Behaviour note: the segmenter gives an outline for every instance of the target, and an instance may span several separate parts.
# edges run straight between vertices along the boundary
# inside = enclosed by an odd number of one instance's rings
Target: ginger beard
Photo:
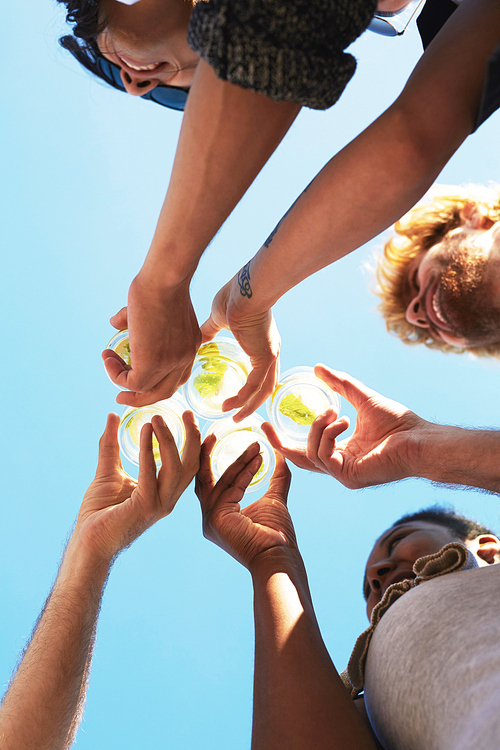
[[[500,340],[500,309],[495,305],[492,285],[489,279],[491,269],[488,256],[483,249],[476,247],[470,238],[461,238],[461,242],[450,242],[453,246],[447,248],[444,256],[438,259],[441,268],[439,286],[439,302],[442,312],[452,328],[455,335],[468,340],[471,347],[490,344]]]

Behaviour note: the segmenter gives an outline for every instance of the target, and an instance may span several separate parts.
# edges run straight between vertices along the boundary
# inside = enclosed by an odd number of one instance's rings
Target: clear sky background
[[[0,545],[1,554],[0,685],[5,686],[52,584],[66,538],[95,469],[98,440],[117,392],[105,375],[100,354],[113,332],[108,318],[125,304],[128,286],[147,252],[167,186],[181,120],[179,114],[106,88],[85,72],[56,43],[65,26],[62,12],[47,0],[19,0],[4,6],[1,57],[3,61],[1,136],[2,355],[2,463]],[[190,487],[171,516],[147,532],[115,562],[104,598],[86,709],[76,746],[82,750],[149,748],[243,750],[249,747],[252,703],[253,631],[251,582],[247,570],[202,537],[198,501]],[[498,389],[499,364],[406,346],[385,332],[366,268],[383,241],[381,237],[290,291],[274,308],[282,339],[281,369],[323,362],[350,373],[428,419],[465,426],[496,427],[500,424]],[[359,69],[339,103],[327,112],[303,111],[287,137],[204,255],[191,288],[200,323],[207,317],[214,293],[253,255],[285,211],[326,161],[388,106],[398,94],[422,51],[415,28],[400,39],[383,39],[367,32],[353,47]],[[349,491],[330,478],[294,469],[289,502],[324,638],[339,670],[345,666],[355,639],[366,626],[361,587],[364,564],[374,538],[402,513],[435,503],[448,503],[494,527],[500,528],[498,497],[477,492],[449,490],[418,479],[364,491]],[[468,140],[438,178],[441,184],[499,181],[498,114]]]

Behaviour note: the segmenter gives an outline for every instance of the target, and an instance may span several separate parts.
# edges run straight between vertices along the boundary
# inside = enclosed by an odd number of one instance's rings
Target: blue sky
[[[2,83],[2,258],[1,288],[3,359],[1,539],[0,685],[5,686],[53,581],[64,543],[95,469],[98,439],[117,392],[105,375],[99,354],[114,331],[107,319],[125,303],[128,286],[146,254],[167,185],[181,119],[178,114],[108,89],[93,80],[56,44],[65,24],[59,8],[45,0],[20,0],[5,7],[2,52],[8,74]],[[240,750],[249,746],[251,719],[253,630],[250,576],[235,561],[202,538],[198,502],[189,488],[171,516],[147,532],[115,563],[104,599],[85,716],[77,741],[77,748],[192,748]],[[499,425],[498,364],[407,347],[388,335],[379,316],[366,267],[383,241],[379,238],[291,291],[274,308],[282,339],[281,369],[323,362],[350,373],[428,419],[465,426],[492,427]],[[191,288],[200,323],[208,314],[213,295],[258,248],[282,215],[323,164],[396,98],[421,51],[413,29],[401,39],[384,39],[367,33],[354,46],[359,70],[338,104],[327,112],[302,111],[292,130],[206,252]],[[364,491],[348,491],[331,479],[294,469],[290,504],[323,635],[337,667],[344,668],[356,636],[366,627],[360,580],[374,538],[401,513],[437,502],[449,503],[499,529],[498,497],[483,493],[449,490],[417,479]],[[454,156],[437,181],[446,184],[485,183],[499,179],[498,122],[494,115]]]

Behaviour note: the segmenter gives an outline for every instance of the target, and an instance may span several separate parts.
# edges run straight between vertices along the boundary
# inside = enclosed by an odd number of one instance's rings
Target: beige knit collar
[[[375,629],[381,618],[393,603],[409,590],[422,583],[446,574],[478,567],[475,557],[462,543],[453,542],[444,546],[439,552],[417,559],[413,566],[413,571],[416,575],[416,579],[407,579],[389,586],[380,602],[373,608],[370,625],[357,639],[347,667],[340,676],[353,699],[363,690],[364,682],[364,673],[369,646]]]

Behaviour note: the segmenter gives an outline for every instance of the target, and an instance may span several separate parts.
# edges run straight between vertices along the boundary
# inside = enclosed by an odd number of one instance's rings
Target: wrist
[[[166,291],[180,287],[188,287],[196,270],[198,262],[189,262],[182,258],[180,251],[173,248],[164,248],[161,252],[152,247],[145,259],[142,267],[136,277],[141,283],[151,289],[160,289]]]
[[[447,483],[457,483],[456,475],[458,471],[462,471],[468,462],[468,455],[461,445],[463,438],[472,432],[462,428],[425,422],[423,426],[413,437],[413,449],[410,463],[412,476],[428,479],[432,481]]]
[[[295,580],[302,580],[307,584],[307,576],[304,564],[301,555],[297,548],[293,549],[291,547],[283,545],[284,546],[274,547],[263,552],[256,556],[248,566],[250,572],[255,583],[259,581],[264,582],[277,573],[285,573]]]
[[[60,576],[76,585],[86,582],[93,582],[98,588],[103,586],[109,574],[110,569],[117,554],[102,550],[97,544],[93,544],[89,539],[83,537],[77,524],[65,551],[60,570]]]
[[[256,558],[250,568],[256,605],[259,610],[264,606],[271,606],[279,622],[283,625],[283,602],[287,602],[285,619],[290,618],[295,621],[301,614],[306,613],[315,619],[311,596],[309,588],[306,570],[301,556],[297,549],[283,547],[270,549]]]
[[[262,286],[253,272],[253,265],[251,261],[242,267],[229,283],[230,290],[228,295],[227,312],[228,321],[232,321],[236,324],[242,320],[248,320],[249,317],[259,317],[268,312],[272,307],[274,303],[274,298],[268,297],[264,294]]]
[[[500,492],[500,471],[498,467],[498,456],[500,449],[500,432],[494,431],[465,429],[461,427],[428,423],[427,431],[422,435],[418,471],[412,475],[425,478],[435,482],[477,487],[496,492]]]

